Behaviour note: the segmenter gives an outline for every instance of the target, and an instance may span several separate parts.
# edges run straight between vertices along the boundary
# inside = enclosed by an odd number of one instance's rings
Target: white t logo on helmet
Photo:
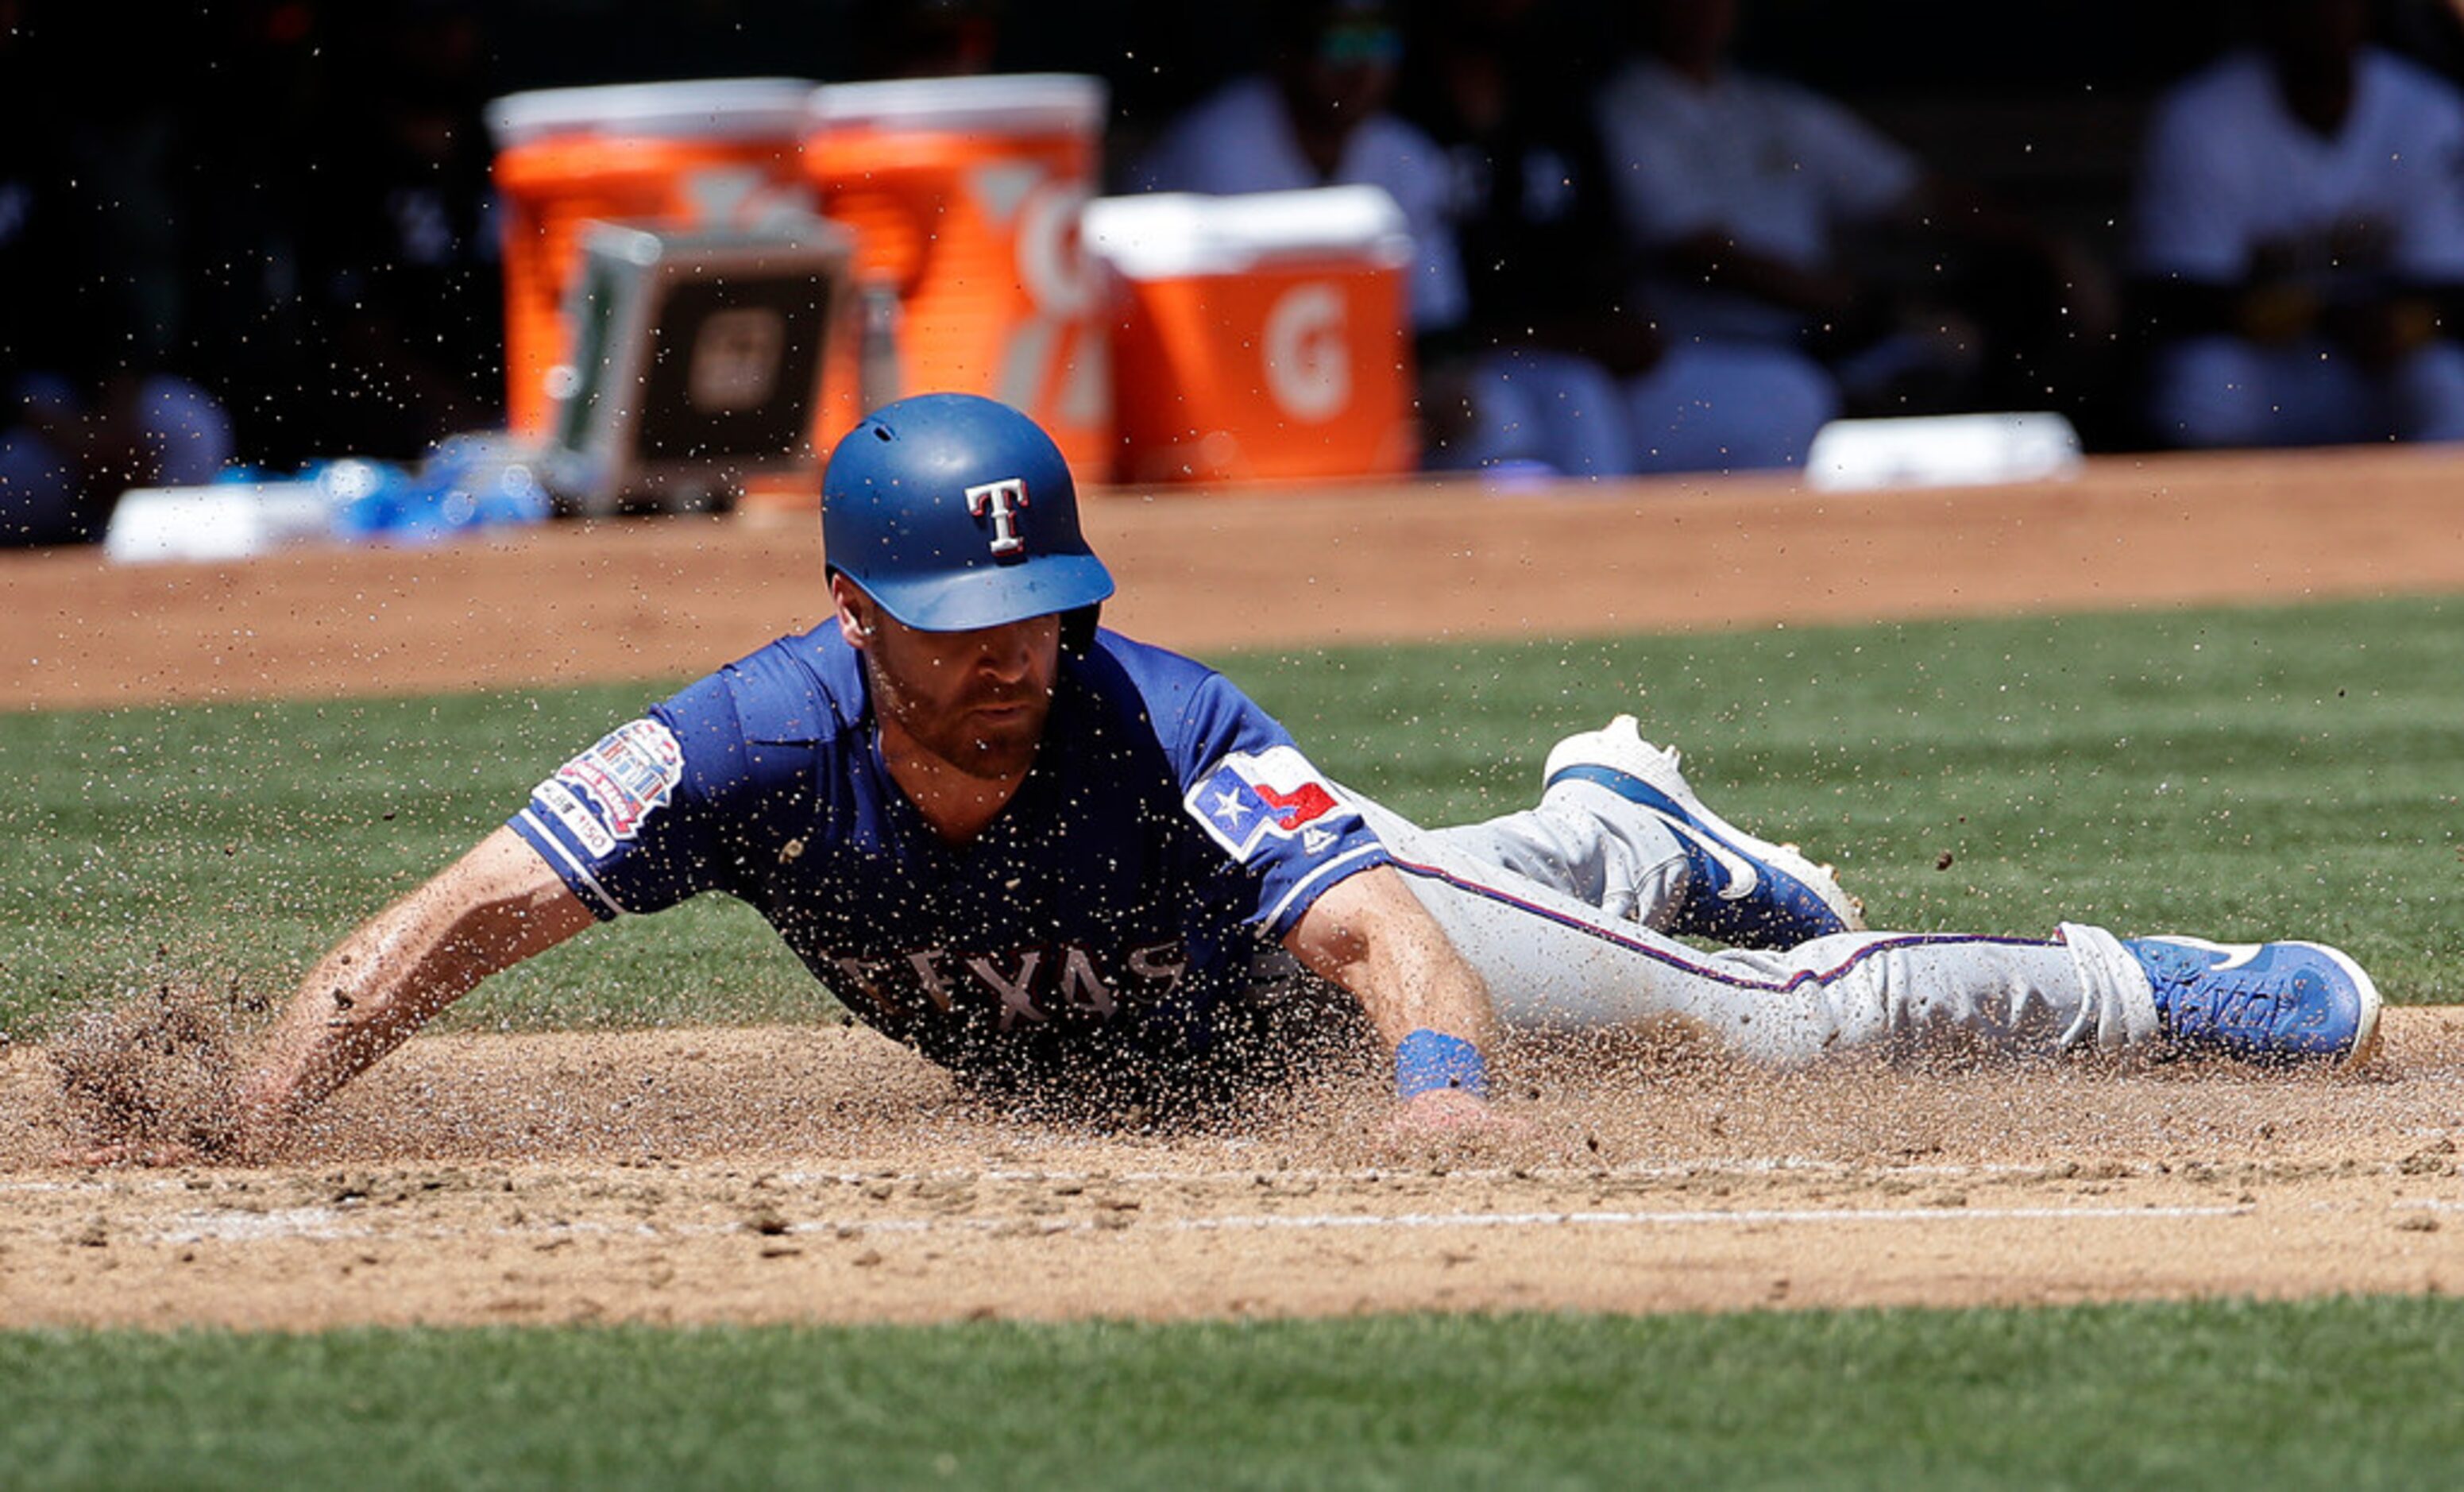
[[[1017,530],[1017,511],[1029,505],[1028,495],[1023,479],[1013,477],[964,489],[964,494],[971,516],[991,516],[993,531],[990,552],[998,558],[1024,553],[1025,541]]]

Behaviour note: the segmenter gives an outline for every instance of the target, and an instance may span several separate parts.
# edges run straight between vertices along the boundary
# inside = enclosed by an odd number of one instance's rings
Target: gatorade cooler
[[[564,313],[584,222],[603,219],[653,227],[759,229],[810,220],[812,198],[799,161],[812,84],[805,79],[752,78],[560,89],[513,95],[492,102],[487,115],[497,151],[494,175],[505,207],[506,358],[510,425],[519,433],[544,434],[561,390],[555,384],[571,336]]]
[[[1379,187],[1361,186],[1219,197],[1171,193],[1106,199],[1089,206],[1085,230],[1089,249],[1113,274],[1118,479],[1133,482],[1309,478],[1408,472],[1418,461],[1406,277],[1413,247],[1400,208]]]
[[[833,84],[813,91],[804,163],[825,215],[855,232],[858,280],[894,287],[899,329],[896,353],[905,388],[869,394],[951,390],[988,395],[1028,412],[1051,434],[1074,468],[1094,476],[1110,468],[1111,392],[1106,332],[1079,233],[1079,219],[1097,178],[1107,93],[1100,78],[1071,75],[1009,75]]]

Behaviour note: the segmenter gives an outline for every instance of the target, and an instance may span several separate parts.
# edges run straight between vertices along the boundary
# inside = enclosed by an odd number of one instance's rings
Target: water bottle
[[[899,398],[903,392],[904,375],[900,358],[901,304],[895,286],[878,279],[866,281],[858,291],[861,314],[859,345],[859,401],[866,415]]]

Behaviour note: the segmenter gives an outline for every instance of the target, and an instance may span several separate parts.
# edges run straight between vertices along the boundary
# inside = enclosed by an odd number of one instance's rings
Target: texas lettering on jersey
[[[754,907],[852,1013],[939,1062],[978,1063],[990,1048],[1160,1052],[1213,1041],[1215,1014],[1251,991],[1253,954],[1277,949],[1326,888],[1386,860],[1355,800],[1321,777],[1275,722],[1219,675],[1189,660],[1100,631],[1085,654],[1064,654],[1043,756],[993,831],[963,846],[944,845],[920,823],[874,751],[865,665],[832,624],[773,644],[678,692],[556,770],[510,823],[598,919],[658,911],[708,891],[731,894]],[[992,482],[981,497],[984,542],[996,542],[1037,494]]]
[[[891,1017],[905,1017],[928,1005],[942,1013],[968,1006],[990,1008],[997,1002],[1000,1030],[1067,1017],[1099,1021],[1111,1019],[1123,1003],[1158,1000],[1176,989],[1188,965],[1184,948],[1177,940],[1128,950],[1125,955],[1070,943],[1027,947],[993,956],[931,947],[890,957],[832,958],[845,993],[862,998]]]

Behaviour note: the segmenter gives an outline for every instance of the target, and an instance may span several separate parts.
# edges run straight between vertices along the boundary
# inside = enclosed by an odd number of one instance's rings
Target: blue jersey
[[[1077,1057],[1184,1060],[1206,1055],[1249,992],[1246,968],[1264,946],[1284,936],[1325,888],[1387,857],[1340,790],[1316,774],[1282,727],[1216,671],[1106,631],[1085,654],[1064,653],[1045,735],[1018,794],[973,842],[946,844],[894,783],[881,757],[862,663],[832,625],[778,642],[688,688],[560,768],[510,823],[601,919],[658,911],[702,891],[724,890],[756,907],[815,974],[857,1016],[942,1064],[963,1070],[1018,1071]]]

